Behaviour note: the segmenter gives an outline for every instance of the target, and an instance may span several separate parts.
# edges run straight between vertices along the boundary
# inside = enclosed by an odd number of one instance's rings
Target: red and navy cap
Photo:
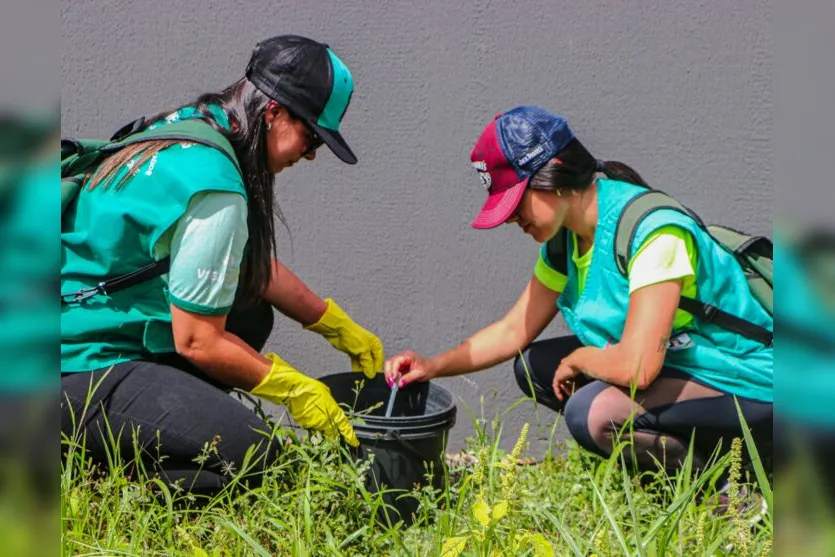
[[[486,126],[471,152],[471,161],[478,173],[483,187],[488,191],[488,198],[472,224],[476,229],[489,229],[501,225],[516,211],[531,177],[573,140],[574,136],[565,119],[537,106],[520,106],[497,116]]]
[[[339,126],[350,102],[353,92],[353,78],[347,67],[327,45],[308,38],[295,35],[281,35],[259,42],[253,51],[246,72],[246,77],[263,93],[282,104],[296,117],[304,120],[322,139],[334,154],[347,164],[355,164],[357,159],[339,131]]]

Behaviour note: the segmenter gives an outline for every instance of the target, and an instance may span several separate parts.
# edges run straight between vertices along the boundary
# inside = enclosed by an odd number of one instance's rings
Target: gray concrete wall
[[[66,0],[62,1],[62,122],[64,135],[107,134],[133,117],[182,104],[201,92],[219,89],[241,76],[255,41],[275,34],[293,32],[328,42],[352,69],[357,88],[344,122],[344,134],[361,161],[355,168],[344,165],[324,149],[314,164],[303,164],[277,177],[278,196],[294,241],[283,230],[279,239],[284,260],[320,295],[334,297],[354,318],[380,335],[388,356],[408,347],[429,355],[447,349],[506,312],[532,273],[538,246],[516,229],[477,232],[468,226],[485,195],[467,156],[480,130],[495,114],[519,104],[539,104],[566,116],[577,135],[597,157],[628,162],[656,187],[676,195],[710,221],[733,223],[755,232],[770,233],[772,190],[772,93],[771,3],[762,1],[652,0],[565,2],[543,1],[432,0],[420,2],[250,1]],[[459,422],[453,431],[451,448],[460,448],[474,430],[466,409],[488,419],[507,409],[519,396],[508,364],[474,375],[442,381],[459,399]],[[269,345],[309,374],[320,375],[347,370],[347,359],[318,337],[281,318]],[[543,452],[556,415],[525,403],[505,415],[505,445],[512,444],[524,420],[538,426],[533,453]],[[544,336],[566,332],[559,316]],[[565,434],[558,424],[556,439]]]

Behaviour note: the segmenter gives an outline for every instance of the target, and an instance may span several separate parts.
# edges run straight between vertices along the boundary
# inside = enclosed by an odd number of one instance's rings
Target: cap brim
[[[335,155],[344,162],[348,164],[356,164],[358,160],[339,132],[324,128],[311,121],[309,123],[311,126]]]
[[[527,179],[518,183],[512,187],[498,194],[489,195],[481,210],[472,223],[472,227],[478,229],[489,229],[497,227],[504,223],[516,210],[523,197],[527,184]]]

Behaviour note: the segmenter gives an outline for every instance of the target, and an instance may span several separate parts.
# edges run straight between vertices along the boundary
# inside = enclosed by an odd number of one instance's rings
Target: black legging
[[[694,468],[701,468],[722,440],[721,454],[729,450],[731,438],[742,437],[742,430],[733,396],[699,382],[684,372],[665,367],[648,388],[636,392],[633,402],[629,390],[597,380],[579,379],[577,390],[564,403],[555,397],[552,385],[555,372],[561,360],[582,345],[575,335],[535,342],[523,352],[524,362],[517,356],[514,366],[516,380],[524,393],[535,398],[537,402],[563,414],[567,426],[574,439],[585,449],[605,457],[609,456],[613,448],[613,439],[633,414],[633,438],[636,463],[631,461],[631,451],[626,451],[625,457],[640,470],[655,469],[658,462],[666,463],[668,469],[675,469],[686,459],[691,435],[694,431]],[[771,447],[773,404],[737,397],[743,415],[757,442],[758,450],[765,459]],[[630,435],[628,426],[624,432],[624,439]]]
[[[79,433],[84,435],[87,454],[98,464],[106,466],[113,448],[109,436],[113,434],[122,462],[132,462],[136,456],[133,444],[134,429],[143,464],[170,482],[176,482],[193,494],[211,495],[223,488],[240,468],[248,449],[256,444],[256,465],[247,480],[250,486],[259,485],[263,468],[275,459],[280,449],[276,440],[269,441],[267,434],[271,429],[254,412],[229,395],[229,388],[217,383],[177,354],[166,354],[152,361],[146,360],[127,362],[90,372],[62,374],[61,428],[64,435],[71,439]],[[245,310],[233,310],[227,320],[227,330],[235,334],[259,351],[263,348],[273,326],[273,309],[268,304],[263,303]],[[216,449],[202,465],[194,461],[214,442]],[[94,392],[89,390],[101,380]]]

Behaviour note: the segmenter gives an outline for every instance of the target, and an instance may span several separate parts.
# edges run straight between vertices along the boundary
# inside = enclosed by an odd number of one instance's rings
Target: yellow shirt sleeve
[[[695,298],[697,294],[696,281],[697,258],[698,254],[694,239],[690,233],[678,226],[666,226],[657,230],[646,239],[629,262],[628,271],[630,294],[639,288],[665,281],[682,279],[682,295]],[[677,310],[674,322],[674,328],[685,327],[692,319],[692,315],[682,310]]]
[[[534,270],[534,274],[539,281],[548,288],[556,292],[562,292],[567,282],[567,276],[557,271],[552,267],[548,263],[545,256],[545,245],[543,245],[540,251]]]

